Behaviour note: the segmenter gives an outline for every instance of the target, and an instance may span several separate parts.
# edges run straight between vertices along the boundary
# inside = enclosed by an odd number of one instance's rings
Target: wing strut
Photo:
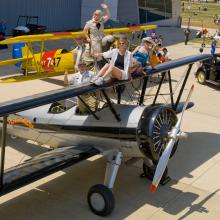
[[[175,112],[177,108],[182,95],[183,91],[185,87],[185,85],[187,81],[189,75],[193,64],[189,64],[189,66],[185,77],[181,88],[174,107]]]
[[[144,98],[146,90],[149,77],[148,76],[144,78],[144,80],[141,93],[139,101],[139,105],[142,105],[144,101]]]
[[[1,140],[1,156],[0,160],[1,158],[0,169],[0,192],[3,187],[3,183],[4,171],[5,155],[6,140],[7,126],[7,116],[4,116],[3,119],[2,135]]]
[[[153,105],[155,105],[157,99],[161,88],[163,82],[166,74],[168,74],[169,86],[170,91],[171,105],[172,109],[176,111],[182,95],[184,89],[187,81],[193,64],[189,64],[187,72],[181,87],[180,91],[176,100],[175,104],[174,105],[173,92],[171,78],[170,70],[167,72],[162,72],[162,76],[157,90],[156,94],[154,98],[152,106]]]
[[[170,69],[167,74],[168,74],[169,86],[170,92],[170,96],[172,109],[174,109],[174,103],[173,94],[172,83],[171,78],[171,74]]]
[[[102,89],[101,91],[103,94],[105,98],[112,113],[115,117],[118,122],[122,121],[121,120],[119,114],[118,115],[110,100],[108,96],[104,90]]]
[[[162,72],[162,76],[160,81],[159,86],[156,93],[154,100],[152,105],[155,105],[156,101],[158,96],[163,82],[166,74],[166,72]]]
[[[83,104],[89,112],[93,115],[96,120],[99,120],[99,118],[95,113],[95,112],[90,109],[90,108],[80,96],[78,96],[78,98]]]

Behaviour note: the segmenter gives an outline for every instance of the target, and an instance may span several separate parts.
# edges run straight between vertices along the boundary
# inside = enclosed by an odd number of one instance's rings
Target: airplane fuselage
[[[100,120],[95,119],[93,115],[76,115],[76,106],[75,106],[64,112],[60,113],[50,113],[49,110],[52,105],[47,105],[19,113],[15,116],[23,117],[33,123],[34,129],[19,125],[8,125],[8,132],[19,137],[36,141],[42,144],[46,144],[54,148],[68,146],[93,146],[105,150],[116,148],[122,151],[125,157],[142,157],[144,156],[139,149],[138,136],[137,132],[143,112],[146,110],[146,106],[119,105],[115,105],[115,109],[120,116],[121,121],[118,122],[108,107],[104,108],[96,113]]]

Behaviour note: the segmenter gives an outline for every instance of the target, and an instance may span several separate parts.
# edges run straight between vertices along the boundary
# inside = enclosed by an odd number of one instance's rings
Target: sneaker
[[[94,83],[99,77],[100,76],[96,75],[95,76],[94,75],[90,81],[92,83]]]
[[[104,81],[102,77],[99,77],[96,81],[92,82],[96,85],[99,86],[103,84],[104,82]]]

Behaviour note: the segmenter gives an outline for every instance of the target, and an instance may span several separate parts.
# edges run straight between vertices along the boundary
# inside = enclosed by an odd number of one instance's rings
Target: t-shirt
[[[69,84],[78,85],[85,83],[91,82],[90,81],[95,74],[93,74],[95,73],[91,71],[87,71],[81,74],[80,72],[75,73],[71,79],[69,79]]]
[[[124,55],[120,55],[119,52],[117,58],[115,62],[115,67],[120,68],[118,69],[124,70]]]
[[[156,54],[152,54],[151,58],[150,56],[150,61],[153,66],[156,65],[160,63],[160,59],[159,58]]]

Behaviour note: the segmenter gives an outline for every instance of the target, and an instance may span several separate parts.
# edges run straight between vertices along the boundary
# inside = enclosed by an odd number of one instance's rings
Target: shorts
[[[123,70],[121,70],[121,75],[122,73],[121,78],[121,80],[128,80],[128,74]]]
[[[93,54],[98,53],[102,53],[102,42],[100,41],[96,41],[92,40],[91,43],[91,49]]]

